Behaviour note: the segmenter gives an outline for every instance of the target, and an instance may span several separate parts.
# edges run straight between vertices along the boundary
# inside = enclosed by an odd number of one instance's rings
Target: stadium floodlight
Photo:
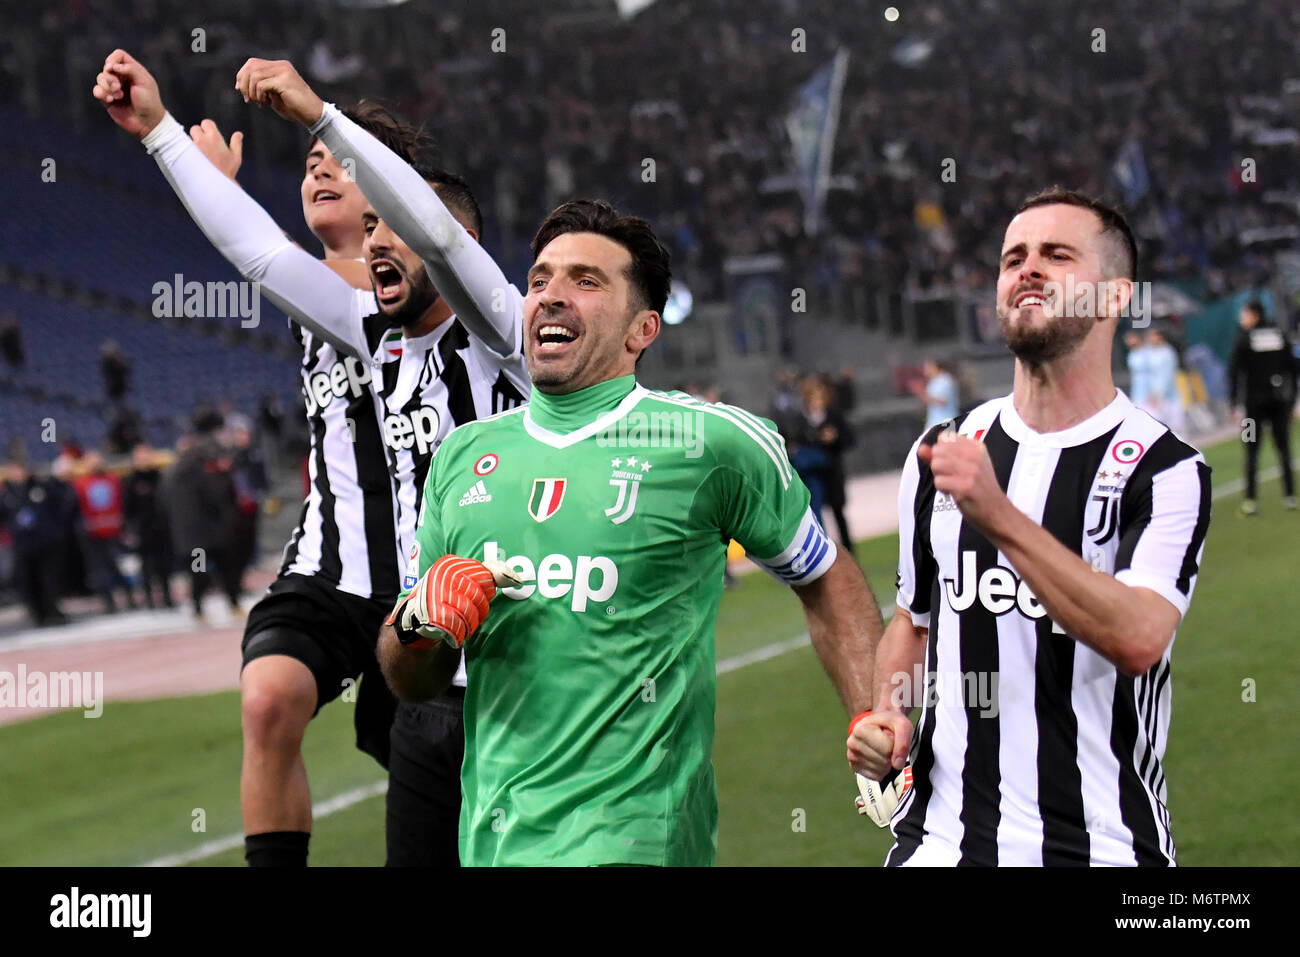
[[[675,325],[682,323],[690,314],[693,306],[693,296],[684,282],[673,281],[670,286],[670,292],[663,311],[662,317],[664,324]]]

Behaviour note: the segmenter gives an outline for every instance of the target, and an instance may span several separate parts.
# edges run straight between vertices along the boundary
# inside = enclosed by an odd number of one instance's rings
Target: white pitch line
[[[244,835],[239,833],[206,842],[188,851],[155,859],[142,866],[148,867],[171,867],[180,866],[243,846]],[[368,799],[385,793],[389,784],[385,779],[344,793],[313,806],[313,820],[324,818]]]
[[[1214,488],[1212,492],[1212,500],[1217,500],[1245,489],[1245,478],[1241,477],[1224,483]],[[1259,473],[1257,479],[1260,484],[1281,477],[1281,471],[1280,466],[1273,466]],[[1300,469],[1300,459],[1293,459],[1292,464],[1293,470]]]
[[[718,676],[738,670],[749,665],[768,660],[811,644],[810,636],[806,632],[797,636],[772,643],[749,652],[727,658],[717,662],[715,671]],[[157,859],[145,865],[158,867],[181,866],[241,846],[244,838],[242,834],[234,834],[201,845],[189,851]],[[387,792],[387,781],[381,781],[368,786],[351,790],[313,807],[313,820],[324,818],[370,798]],[[1233,480],[1213,489],[1212,498],[1216,500],[1244,489],[1244,478]],[[1275,466],[1259,474],[1260,483],[1281,477],[1280,467]],[[894,610],[894,602],[891,598],[882,612],[885,621],[891,620]],[[1292,466],[1300,468],[1300,460],[1296,460]]]

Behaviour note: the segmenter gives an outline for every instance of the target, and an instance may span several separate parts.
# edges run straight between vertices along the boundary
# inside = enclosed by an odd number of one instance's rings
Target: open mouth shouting
[[[327,189],[321,189],[314,192],[312,196],[312,206],[321,206],[340,201],[341,196],[337,193]]]
[[[399,301],[404,295],[406,291],[406,281],[403,272],[392,261],[385,259],[374,259],[369,266],[376,297],[381,304],[389,304]]]

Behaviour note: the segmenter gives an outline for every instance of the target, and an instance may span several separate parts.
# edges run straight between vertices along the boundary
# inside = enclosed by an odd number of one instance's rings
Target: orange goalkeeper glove
[[[496,561],[493,569],[478,561],[447,554],[433,563],[411,592],[400,601],[386,620],[386,624],[393,626],[402,645],[420,648],[433,648],[436,641],[441,641],[459,650],[487,617],[490,601],[496,593],[498,583],[519,585],[519,581],[507,565]]]

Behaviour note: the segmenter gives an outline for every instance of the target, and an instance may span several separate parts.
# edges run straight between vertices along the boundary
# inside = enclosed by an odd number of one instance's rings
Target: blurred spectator
[[[121,539],[124,529],[123,495],[120,478],[105,469],[103,459],[92,451],[83,457],[73,471],[71,483],[80,502],[82,521],[82,544],[90,587],[103,599],[106,611],[111,614],[118,610],[113,591],[119,588],[125,592],[127,608],[136,608],[130,585],[120,571],[118,563],[122,548]]]
[[[268,490],[266,471],[258,447],[253,443],[250,428],[246,425],[230,426],[231,417],[227,415],[225,432],[228,438],[229,464],[237,505],[232,533],[233,551],[232,558],[238,567],[240,576],[257,558],[258,521],[262,502]]]
[[[835,396],[834,406],[846,417],[852,414],[856,404],[855,369],[849,365],[844,365],[841,369],[840,374],[833,384]]]
[[[76,519],[76,495],[66,484],[53,477],[40,477],[30,472],[24,463],[15,463],[6,470],[7,475],[0,487],[0,521],[11,537],[13,553],[15,586],[34,624],[38,627],[63,623],[68,620],[59,608],[60,584],[65,567],[62,548]]]
[[[1162,330],[1154,326],[1147,330],[1145,342],[1147,350],[1147,363],[1149,387],[1145,403],[1140,406],[1177,433],[1185,429],[1185,411],[1178,383],[1179,362],[1176,350],[1166,339]]]
[[[138,412],[124,402],[118,402],[114,408],[113,416],[109,424],[106,440],[107,451],[114,455],[123,455],[129,453],[138,445],[144,441],[141,418]]]
[[[133,468],[124,481],[124,516],[127,532],[126,545],[137,552],[141,562],[140,585],[146,607],[153,608],[161,605],[168,608],[175,607],[169,584],[174,563],[170,528],[161,492],[162,476],[155,451],[140,443],[133,450]]]
[[[928,358],[923,364],[924,385],[917,388],[917,394],[926,405],[925,431],[941,423],[955,420],[960,410],[958,382],[946,364]]]
[[[114,340],[106,340],[100,347],[100,367],[106,394],[110,402],[117,402],[123,398],[128,391],[131,369],[130,364],[120,346]]]
[[[238,602],[242,588],[235,537],[238,518],[237,498],[227,461],[212,437],[189,437],[178,443],[179,459],[163,481],[176,555],[188,567],[191,577],[191,598],[196,618],[203,620],[202,601],[215,574],[233,612],[239,613]]]
[[[273,472],[278,470],[284,466],[283,444],[285,439],[285,429],[286,413],[280,400],[275,394],[268,392],[263,395],[258,409],[256,434],[260,437],[263,460],[267,468]]]
[[[20,327],[15,316],[10,312],[6,312],[0,320],[0,356],[11,369],[21,370],[25,364],[25,357]]]
[[[794,369],[786,368],[777,373],[776,386],[769,415],[781,433],[788,437],[797,431],[801,415],[801,397],[798,374]]]
[[[219,403],[218,410],[221,422],[220,428],[228,431],[235,430],[242,430],[251,433],[253,427],[252,420],[242,412],[238,410],[230,399],[224,398]],[[222,439],[229,444],[229,436]]]
[[[191,421],[193,432],[199,436],[209,436],[222,428],[224,421],[221,412],[206,400],[200,400],[195,406]]]
[[[1254,426],[1252,435],[1244,441],[1246,460],[1246,493],[1240,509],[1245,514],[1256,514],[1257,469],[1259,448],[1265,426],[1271,430],[1282,471],[1284,504],[1289,509],[1297,508],[1289,440],[1290,424],[1297,396],[1297,380],[1300,376],[1300,363],[1286,334],[1269,320],[1260,301],[1251,301],[1244,306],[1239,315],[1240,328],[1233,346],[1228,377],[1232,405]]]
[[[1140,408],[1146,408],[1151,390],[1151,354],[1140,333],[1131,329],[1124,334],[1124,341],[1126,348],[1126,363],[1130,377],[1128,395],[1131,401]]]
[[[801,405],[794,429],[788,437],[788,444],[793,450],[791,461],[810,492],[810,506],[818,521],[822,521],[823,506],[831,510],[841,542],[852,553],[852,541],[844,511],[846,500],[846,484],[842,453],[853,443],[853,437],[845,418],[833,404],[833,391],[821,378],[810,376],[803,380],[801,387]]]

